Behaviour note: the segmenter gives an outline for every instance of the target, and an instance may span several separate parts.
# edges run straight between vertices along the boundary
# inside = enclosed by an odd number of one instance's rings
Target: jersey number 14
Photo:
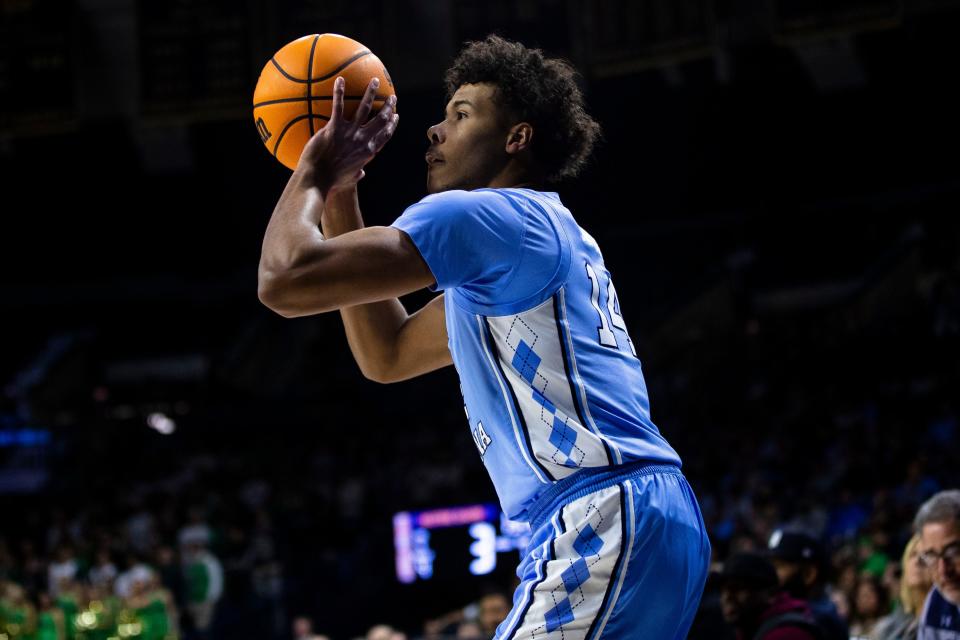
[[[626,325],[619,310],[619,304],[612,280],[607,273],[606,302],[606,310],[609,315],[609,322],[607,315],[601,307],[599,302],[601,285],[599,277],[589,262],[585,263],[587,275],[591,282],[591,302],[600,319],[600,324],[597,328],[599,341],[601,345],[613,348],[618,348],[616,336],[612,330],[611,325],[623,332],[632,355],[637,356],[633,343],[628,334]]]

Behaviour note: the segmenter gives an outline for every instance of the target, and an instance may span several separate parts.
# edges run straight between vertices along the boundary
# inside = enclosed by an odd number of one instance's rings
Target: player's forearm
[[[291,176],[274,210],[264,235],[258,273],[258,289],[261,300],[270,307],[268,299],[282,291],[281,281],[283,274],[292,270],[324,240],[318,225],[325,206],[323,195],[310,171],[298,168]]]
[[[368,378],[380,381],[385,380],[397,357],[397,340],[400,329],[409,317],[400,300],[395,298],[378,302],[341,308],[341,314],[349,346],[363,374]],[[333,237],[364,227],[356,188],[332,193],[328,197],[322,223],[324,237]]]

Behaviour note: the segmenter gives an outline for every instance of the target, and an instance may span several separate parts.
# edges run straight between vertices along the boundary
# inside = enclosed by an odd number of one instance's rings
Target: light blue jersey
[[[450,191],[429,195],[407,209],[392,225],[409,235],[436,279],[436,289],[445,291],[445,311],[450,353],[459,374],[469,423],[477,446],[508,517],[529,521],[531,507],[555,484],[580,470],[639,462],[680,467],[680,458],[652,422],[644,376],[620,310],[613,282],[595,240],[577,224],[556,193],[521,189],[481,189],[473,191]]]
[[[525,189],[483,189],[432,194],[406,210],[393,225],[410,235],[444,293],[449,349],[458,372],[473,437],[509,518],[531,522],[531,542],[521,559],[511,612],[498,628],[494,640],[599,640],[603,638],[643,638],[647,640],[684,640],[693,621],[709,568],[711,546],[694,493],[680,470],[680,459],[651,421],[645,382],[617,302],[616,291],[595,241],[579,227],[557,195]]]

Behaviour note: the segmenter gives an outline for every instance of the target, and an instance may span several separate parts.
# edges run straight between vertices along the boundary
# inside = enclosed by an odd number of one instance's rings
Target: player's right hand
[[[345,119],[343,112],[345,80],[338,76],[334,85],[331,118],[306,144],[299,160],[297,171],[311,172],[325,197],[330,192],[352,187],[364,176],[363,168],[383,147],[391,137],[398,123],[399,115],[395,113],[396,95],[391,95],[377,114],[369,117],[379,84],[379,78],[371,80],[352,120]]]

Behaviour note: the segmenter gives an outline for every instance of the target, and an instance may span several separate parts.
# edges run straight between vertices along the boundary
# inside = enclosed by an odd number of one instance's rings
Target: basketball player
[[[353,354],[365,376],[380,382],[401,381],[454,363],[458,371],[471,433],[508,517],[530,522],[533,537],[517,571],[521,582],[514,595],[512,609],[497,630],[496,638],[633,638],[679,640],[686,637],[706,579],[710,546],[696,499],[680,469],[681,460],[651,420],[645,382],[617,300],[616,291],[597,244],[546,184],[577,175],[600,132],[586,111],[571,66],[494,35],[465,47],[445,76],[449,99],[443,120],[428,129],[427,196],[405,210],[392,226],[364,228],[355,190],[365,166],[390,138],[398,121],[392,97],[376,115],[369,116],[378,82],[371,82],[352,122],[342,117],[344,82],[336,80],[332,119],[309,141],[266,229],[259,271],[259,295],[264,304],[287,318],[340,309]],[[443,292],[410,316],[396,297],[426,287]]]

